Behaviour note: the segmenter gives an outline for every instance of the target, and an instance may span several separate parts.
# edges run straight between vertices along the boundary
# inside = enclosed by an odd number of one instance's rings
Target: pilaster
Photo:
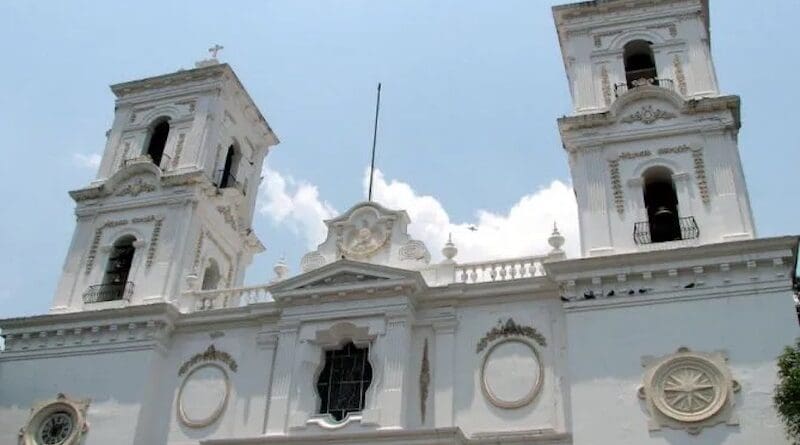
[[[294,359],[299,330],[299,323],[293,322],[279,325],[278,337],[272,376],[271,394],[269,398],[265,432],[268,435],[281,435],[285,433],[289,412],[290,392],[294,363]]]
[[[454,378],[455,356],[455,334],[458,322],[453,312],[447,317],[434,321],[433,326],[435,338],[435,348],[433,372],[434,376],[434,427],[439,428],[454,426]]]

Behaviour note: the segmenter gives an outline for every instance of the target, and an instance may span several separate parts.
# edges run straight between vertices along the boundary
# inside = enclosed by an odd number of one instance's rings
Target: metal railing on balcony
[[[674,81],[672,79],[658,78],[641,78],[628,82],[615,84],[614,87],[615,96],[618,97],[630,90],[644,86],[655,86],[667,89],[673,91],[675,91]]]
[[[244,195],[246,195],[246,191],[244,185],[236,179],[232,172],[228,172],[226,176],[224,169],[220,169],[215,172],[214,178],[214,183],[219,189],[226,188],[233,188],[240,191]]]
[[[636,222],[633,235],[636,245],[644,245],[661,242],[688,240],[699,238],[700,230],[693,216],[686,217],[678,218],[677,223],[677,227],[661,224],[657,225],[647,221]]]
[[[100,284],[91,286],[83,293],[83,301],[88,304],[120,300],[124,300],[129,301],[133,293],[134,286],[134,282],[125,282],[123,283],[116,283]]]

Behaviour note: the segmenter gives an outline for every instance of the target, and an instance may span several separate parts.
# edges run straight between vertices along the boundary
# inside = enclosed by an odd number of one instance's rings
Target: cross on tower
[[[225,48],[219,44],[215,44],[214,46],[208,49],[209,53],[211,54],[212,58],[216,59],[217,57],[217,53],[221,50]]]

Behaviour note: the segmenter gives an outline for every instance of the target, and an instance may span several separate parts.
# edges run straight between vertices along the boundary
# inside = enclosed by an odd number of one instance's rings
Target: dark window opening
[[[644,85],[658,85],[658,76],[654,54],[652,48],[652,42],[648,42],[643,40],[636,40],[626,44],[623,53],[627,85],[629,89]]]
[[[150,157],[155,165],[160,166],[166,144],[170,129],[169,120],[163,120],[153,127],[151,131],[147,151],[147,153]]]
[[[109,301],[122,299],[126,294],[126,288],[130,288],[128,281],[129,275],[133,260],[135,249],[133,245],[135,239],[132,235],[127,235],[117,240],[113,245],[111,252],[109,256],[101,286],[97,290],[96,301]]]
[[[218,288],[219,282],[221,277],[218,265],[215,260],[211,259],[208,266],[205,270],[201,287],[201,290],[214,290]]]
[[[325,351],[325,364],[317,383],[317,389],[320,399],[319,414],[329,414],[337,421],[341,421],[350,413],[363,411],[365,403],[365,397],[372,380],[372,368],[368,359],[368,347],[359,348],[349,341],[341,349]]]
[[[233,145],[228,148],[223,169],[220,181],[220,188],[226,188],[230,186],[235,181],[235,177],[232,177],[232,167],[235,154],[235,149]]]
[[[678,212],[678,200],[673,181],[671,171],[663,167],[654,167],[644,173],[644,200],[647,211],[650,231],[651,243],[664,242],[682,239],[681,229]]]

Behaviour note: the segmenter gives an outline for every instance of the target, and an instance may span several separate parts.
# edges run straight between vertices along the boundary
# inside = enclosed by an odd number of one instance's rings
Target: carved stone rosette
[[[732,378],[727,362],[727,358],[723,352],[707,353],[693,352],[683,346],[677,352],[661,357],[643,357],[642,364],[646,368],[643,385],[639,390],[639,397],[645,400],[651,417],[648,428],[652,431],[666,427],[674,429],[682,429],[694,435],[699,434],[704,428],[723,423],[730,425],[737,425],[738,421],[733,414],[734,404],[734,393],[739,391],[740,385]]]
[[[36,404],[31,410],[30,416],[26,424],[19,432],[19,444],[24,445],[38,445],[52,443],[62,445],[76,445],[81,443],[83,437],[88,431],[89,425],[86,419],[86,415],[90,402],[89,400],[78,400],[72,399],[61,393],[54,399]]]

